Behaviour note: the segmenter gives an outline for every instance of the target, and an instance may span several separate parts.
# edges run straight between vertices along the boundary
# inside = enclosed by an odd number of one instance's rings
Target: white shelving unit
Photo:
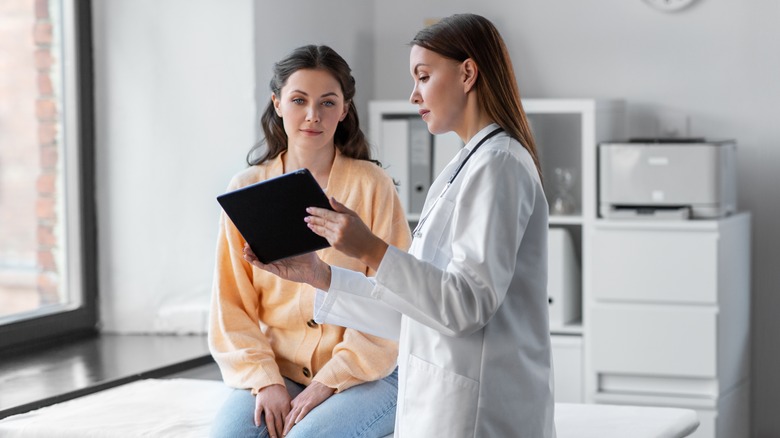
[[[576,273],[571,299],[575,300],[579,311],[577,317],[560,324],[550,323],[555,358],[556,400],[564,402],[584,402],[583,337],[587,336],[581,317],[582,290],[588,274],[583,255],[589,244],[585,230],[596,221],[596,148],[600,142],[625,138],[625,106],[622,101],[587,99],[523,99],[523,104],[537,143],[548,200],[551,206],[558,187],[553,175],[556,168],[568,168],[572,176],[571,194],[573,198],[574,209],[569,215],[550,215],[550,227],[564,229],[573,243]],[[388,172],[400,183],[399,192],[405,207],[409,205],[407,200],[411,190],[408,181],[412,154],[409,150],[402,121],[419,118],[417,106],[405,101],[372,101],[369,105],[369,135],[371,144],[377,147],[378,157],[387,168]],[[454,133],[431,137],[430,158],[432,176],[436,176],[463,144]],[[419,219],[419,215],[413,213],[408,216],[411,223]],[[565,305],[557,300],[551,302],[551,306]]]

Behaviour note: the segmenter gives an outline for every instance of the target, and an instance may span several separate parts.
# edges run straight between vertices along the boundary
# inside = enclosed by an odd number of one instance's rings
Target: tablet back
[[[311,206],[331,209],[328,199],[308,169],[301,169],[274,178],[263,181],[220,195],[216,198],[227,215],[250,246],[260,261],[267,264],[284,258],[321,249],[329,246],[327,240],[317,235],[309,229],[303,219],[309,214],[304,210]]]

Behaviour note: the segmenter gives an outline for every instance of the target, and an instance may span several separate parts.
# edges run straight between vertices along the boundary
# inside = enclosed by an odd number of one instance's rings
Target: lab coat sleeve
[[[372,277],[367,277],[361,273],[333,266],[331,286],[328,292],[317,290],[315,298],[314,318],[316,322],[337,325],[358,330],[365,333],[397,341],[400,333],[401,314],[386,304],[372,297],[371,293],[376,284]]]
[[[371,295],[416,321],[449,336],[466,336],[484,327],[502,303],[514,275],[521,242],[539,196],[544,197],[535,168],[507,150],[488,150],[474,155],[468,170],[463,172],[464,179],[454,200],[455,204],[452,214],[452,242],[440,242],[438,246],[451,245],[451,258],[444,270],[409,254],[392,247],[386,253],[376,275],[376,286]]]

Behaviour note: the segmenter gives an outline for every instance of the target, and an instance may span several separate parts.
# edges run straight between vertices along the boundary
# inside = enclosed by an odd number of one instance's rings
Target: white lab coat
[[[399,387],[395,437],[479,437],[554,438],[551,357],[547,303],[547,255],[548,205],[531,155],[516,141],[503,132],[486,141],[470,159],[450,187],[437,199],[460,161],[477,142],[498,126],[493,124],[480,131],[432,184],[421,216],[426,218],[408,253],[390,246],[374,278],[334,267],[329,292],[318,291],[314,318],[319,322],[338,324],[399,340]]]

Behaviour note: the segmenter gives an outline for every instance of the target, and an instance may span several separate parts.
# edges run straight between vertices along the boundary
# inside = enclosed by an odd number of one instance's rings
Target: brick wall
[[[58,189],[58,129],[59,113],[52,77],[52,70],[57,62],[52,49],[53,37],[53,28],[50,18],[48,0],[35,0],[35,22],[33,32],[33,38],[35,46],[35,61],[38,96],[36,103],[36,117],[38,125],[38,135],[40,166],[40,172],[37,183],[36,215],[37,219],[37,259],[39,270],[37,281],[37,288],[41,304],[59,303],[59,273],[56,252],[58,248],[57,230],[62,230],[58,225],[57,197]]]
[[[36,309],[42,304],[58,303],[62,266],[62,216],[59,210],[62,206],[59,157],[60,142],[58,135],[61,111],[58,107],[58,39],[50,17],[50,5],[48,0],[0,0],[0,316]],[[60,0],[52,0],[54,6]]]

